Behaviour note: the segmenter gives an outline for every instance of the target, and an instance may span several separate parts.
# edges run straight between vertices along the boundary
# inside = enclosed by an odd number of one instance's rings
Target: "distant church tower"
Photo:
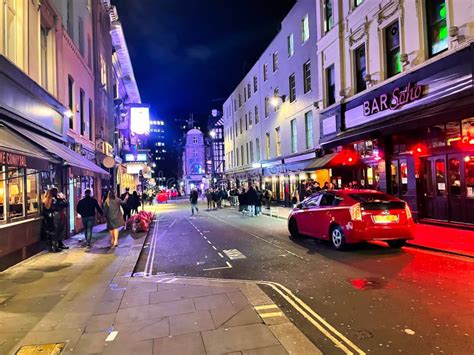
[[[188,131],[186,135],[186,141],[185,148],[183,152],[183,174],[186,194],[189,194],[192,188],[196,187],[199,190],[204,190],[208,188],[208,183],[206,177],[205,166],[205,146],[203,133],[199,130],[195,128]]]

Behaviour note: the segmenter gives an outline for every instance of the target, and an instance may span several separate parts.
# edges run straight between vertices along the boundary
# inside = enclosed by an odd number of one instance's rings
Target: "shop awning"
[[[335,158],[337,155],[337,153],[330,153],[332,154],[327,154],[322,157],[314,159],[313,161],[306,166],[303,170],[306,171],[310,171],[314,170],[327,168],[330,163],[334,157]]]
[[[21,136],[11,129],[5,126],[0,123],[0,151],[20,155],[26,157],[27,167],[38,170],[47,170],[49,162],[57,163],[60,161],[54,159],[45,153],[40,148],[26,140]]]
[[[110,175],[107,171],[101,168],[81,155],[71,150],[67,147],[60,143],[23,128],[16,126],[12,128],[28,139],[42,147],[49,153],[59,157],[65,164],[92,172],[104,175]]]

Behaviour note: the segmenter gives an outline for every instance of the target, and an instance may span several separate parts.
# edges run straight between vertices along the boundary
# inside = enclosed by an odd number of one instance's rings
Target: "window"
[[[92,48],[92,43],[90,35],[88,33],[87,38],[87,62],[90,69],[92,70],[92,55],[93,57]]]
[[[73,0],[67,0],[67,31],[69,35],[73,40],[74,38],[74,17],[73,4]]]
[[[259,138],[256,138],[255,144],[256,156],[256,162],[260,162],[261,159],[260,154],[260,145]]]
[[[239,108],[241,108],[242,104],[242,97],[240,93],[239,93],[238,97],[239,101]]]
[[[297,151],[297,123],[296,119],[292,119],[290,123],[291,131],[291,151],[292,153],[296,153]]]
[[[258,80],[257,76],[254,76],[253,79],[253,87],[254,93],[256,93],[258,89]]]
[[[246,163],[248,164],[250,163],[249,150],[249,144],[247,141],[246,146]]]
[[[80,17],[78,17],[78,33],[79,51],[83,58],[85,58],[85,46],[84,39],[85,41],[84,30],[84,22],[82,18]]]
[[[237,138],[238,134],[238,122],[235,122],[235,135]]]
[[[269,116],[269,97],[267,97],[269,96],[265,97],[265,109],[264,107],[265,118],[268,118]]]
[[[276,72],[278,70],[279,66],[278,52],[277,51],[273,53],[272,58],[273,72]]]
[[[312,111],[309,111],[305,113],[305,143],[306,149],[312,149],[313,147],[313,115]]]
[[[256,126],[259,122],[259,111],[258,106],[255,106],[254,113],[255,120],[255,124]]]
[[[356,88],[356,92],[358,93],[366,89],[366,83],[365,79],[366,75],[366,61],[365,44],[357,48],[354,52],[355,70]]]
[[[35,170],[27,169],[26,181],[27,205],[27,214],[30,215],[37,214],[39,210],[39,197],[40,197],[38,185],[38,174]]]
[[[43,88],[48,89],[48,78],[49,74],[48,65],[48,34],[49,30],[42,26],[41,27],[40,31],[41,47],[40,49],[41,53],[41,84]]]
[[[288,57],[292,57],[294,54],[294,37],[293,33],[287,37],[287,41]]]
[[[249,111],[248,116],[249,123],[249,127],[251,128],[253,123],[252,115],[252,111]]]
[[[237,166],[241,165],[238,163],[240,163],[239,158],[239,148],[237,147],[235,151],[236,165]]]
[[[93,119],[93,104],[92,99],[89,99],[89,116],[87,130],[87,135],[88,139],[92,141],[93,139],[92,135]]]
[[[278,87],[274,89],[274,96],[275,98],[279,97],[279,89]],[[280,107],[280,105],[278,104],[274,106],[274,112],[278,112]]]
[[[326,78],[327,98],[327,106],[329,106],[335,103],[336,97],[335,78],[334,65],[332,65],[327,68],[326,69]]]
[[[460,196],[462,191],[461,189],[461,185],[460,160],[455,158],[451,158],[448,162],[449,173],[448,178],[449,176],[449,193],[452,195],[456,196]]]
[[[365,0],[353,0],[353,6],[356,7],[360,6],[364,1]]]
[[[309,20],[308,15],[307,13],[303,19],[302,18],[301,25],[301,39],[302,43],[304,43],[308,40],[310,36],[309,29]]]
[[[334,0],[324,0],[323,4],[324,22],[324,31],[326,32],[330,31],[333,27],[334,23],[333,12],[333,6],[332,1]]]
[[[24,169],[20,169],[12,167],[7,168],[7,183],[9,195],[8,194],[9,209],[9,213],[8,217],[12,219],[24,216]]]
[[[311,63],[312,62],[308,61],[303,65],[303,76],[304,92],[305,94],[311,91]]]
[[[265,83],[268,79],[268,64],[264,64],[263,69],[263,73]]]
[[[281,146],[280,127],[276,127],[278,128],[275,128],[275,135],[276,151],[276,155],[279,156],[281,155]]]
[[[244,147],[242,144],[240,149],[241,155],[241,165],[244,165]]]
[[[251,85],[249,82],[247,85],[247,89],[248,99],[252,98],[251,97]]]
[[[5,15],[4,13],[5,24],[3,38],[6,57],[9,59],[19,67],[23,69],[25,64],[24,59],[25,50],[24,39],[24,34],[26,27],[24,21],[25,17],[25,13],[24,5],[18,1],[9,0],[7,1],[3,1],[1,6],[4,6]],[[0,23],[4,22],[1,19]]]
[[[391,77],[401,72],[402,67],[400,59],[400,46],[399,27],[399,23],[397,20],[396,22],[387,27],[385,31],[386,51],[386,60],[387,78]]]
[[[446,0],[426,0],[427,28],[428,37],[429,55],[431,57],[436,55],[448,49],[448,36],[447,15]]]
[[[248,115],[246,112],[245,117],[245,128],[247,132],[249,124],[248,121]]]
[[[243,119],[241,116],[240,121],[240,134],[244,133],[243,132]]]
[[[238,111],[237,110],[237,101],[238,100],[234,99],[234,112]]]
[[[295,75],[294,73],[289,76],[289,97],[290,103],[294,102],[296,99],[296,88]]]
[[[70,129],[74,129],[75,112],[74,105],[75,107],[74,92],[74,81],[72,77],[68,75],[68,106],[71,112],[71,116],[69,118],[69,127]]]
[[[104,90],[107,90],[107,81],[108,83],[107,77],[108,79],[107,70],[107,65],[103,56],[101,55],[100,54],[100,59],[101,77],[101,85],[103,86]]]
[[[248,101],[247,100],[247,90],[245,86],[244,88],[244,102]]]
[[[84,103],[85,98],[85,94],[83,90],[81,88],[80,91],[80,97],[79,95],[80,101],[79,105],[80,113],[80,134],[83,136],[85,136],[86,130],[86,125],[84,112],[85,108],[85,101]]]
[[[469,198],[474,198],[474,156],[468,156],[464,158],[465,160],[465,175],[466,193],[466,197]]]
[[[253,163],[254,161],[254,152],[253,141],[250,141],[249,145],[250,147],[250,163]]]
[[[193,144],[198,144],[198,137],[193,137],[192,140]]]
[[[271,151],[270,138],[270,134],[271,133],[267,132],[265,138],[266,138],[265,142],[266,148],[266,159],[270,159],[271,155]]]

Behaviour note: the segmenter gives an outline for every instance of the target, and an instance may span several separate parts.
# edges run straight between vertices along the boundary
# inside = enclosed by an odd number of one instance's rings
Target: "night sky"
[[[255,62],[277,32],[281,21],[294,4],[294,0],[111,0],[117,6],[118,14],[123,26],[136,77],[143,102],[150,104],[155,115],[172,125],[172,119],[186,117],[192,112],[198,116],[206,117],[212,108],[221,108],[223,102]]]

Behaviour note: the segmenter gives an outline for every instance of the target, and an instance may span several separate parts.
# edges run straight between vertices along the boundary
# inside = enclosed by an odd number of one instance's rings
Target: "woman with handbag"
[[[124,220],[122,211],[121,207],[127,204],[127,202],[129,195],[126,196],[124,200],[116,197],[115,192],[112,190],[108,192],[107,200],[106,198],[103,208],[104,216],[107,222],[107,228],[109,232],[111,240],[111,247],[118,247],[119,228],[124,225]]]

